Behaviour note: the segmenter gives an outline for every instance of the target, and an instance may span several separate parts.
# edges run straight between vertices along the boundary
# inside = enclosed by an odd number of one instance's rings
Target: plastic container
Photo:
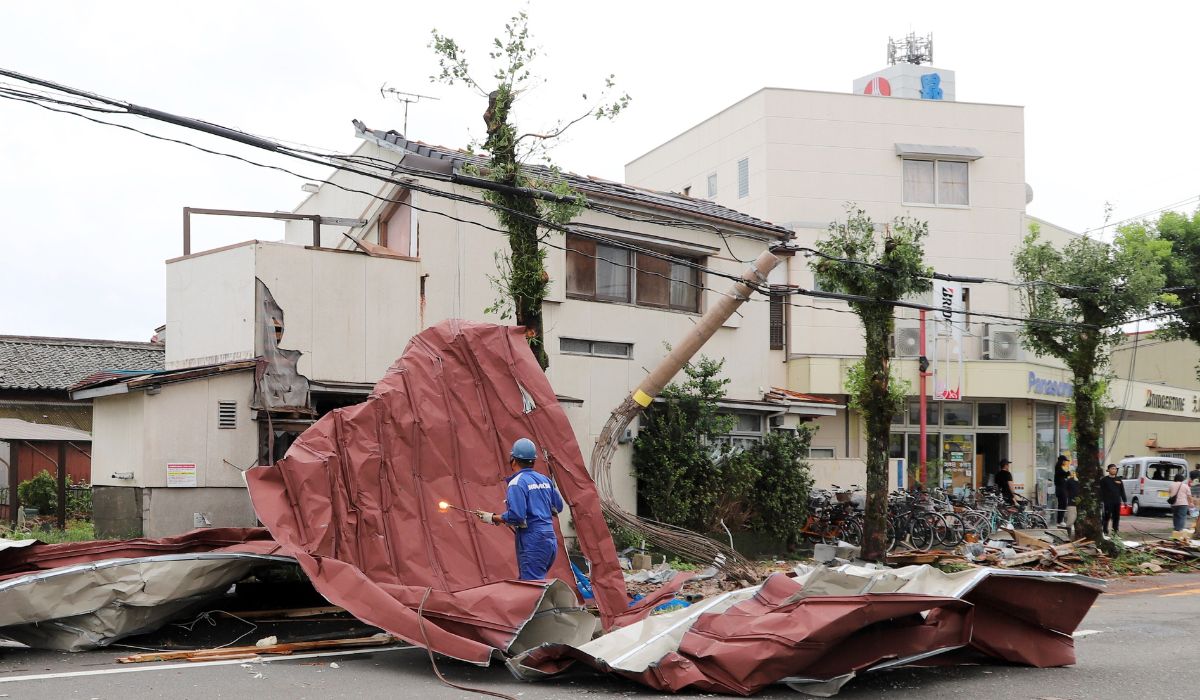
[[[1132,507],[1129,503],[1124,503],[1120,505],[1119,515],[1123,516],[1132,516]]]

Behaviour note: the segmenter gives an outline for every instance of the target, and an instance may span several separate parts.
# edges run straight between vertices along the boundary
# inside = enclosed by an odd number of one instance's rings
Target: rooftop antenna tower
[[[887,59],[889,65],[895,65],[899,63],[907,63],[915,65],[926,63],[932,64],[933,58],[933,46],[932,33],[920,38],[915,33],[911,32],[898,41],[890,37],[888,41],[888,54]]]
[[[402,91],[389,87],[384,83],[380,89],[381,96],[386,100],[389,96],[404,104],[403,127],[403,133],[407,138],[408,132],[407,126],[408,110],[409,104],[417,103],[423,100],[431,100],[438,101],[440,98]]]

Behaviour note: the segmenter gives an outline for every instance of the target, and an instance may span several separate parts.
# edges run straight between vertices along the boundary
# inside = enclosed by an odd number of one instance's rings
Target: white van
[[[1188,464],[1184,459],[1168,457],[1130,457],[1122,460],[1118,465],[1118,476],[1122,479],[1126,497],[1131,505],[1133,514],[1138,515],[1141,510],[1148,508],[1167,509],[1171,507],[1167,502],[1169,492],[1175,485],[1174,479],[1177,474],[1187,474]]]

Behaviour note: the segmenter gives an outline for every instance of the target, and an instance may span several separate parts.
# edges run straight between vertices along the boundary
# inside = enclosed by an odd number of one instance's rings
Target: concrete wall
[[[143,490],[144,511],[143,515],[144,533],[146,537],[163,537],[191,530],[200,522],[202,527],[251,527],[257,525],[257,521],[248,492],[244,487],[184,489],[174,488],[149,488]]]
[[[143,488],[99,485],[93,487],[93,521],[95,533],[98,538],[128,538],[144,536],[143,511]]]

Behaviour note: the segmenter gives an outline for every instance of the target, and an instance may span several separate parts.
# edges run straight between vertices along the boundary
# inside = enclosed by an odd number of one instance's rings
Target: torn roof
[[[99,371],[112,370],[161,370],[164,363],[164,346],[150,343],[104,340],[27,336],[0,336],[0,389],[45,390],[67,390],[81,380]]]
[[[655,209],[663,212],[748,228],[776,237],[786,239],[792,236],[791,230],[735,210],[724,207],[705,199],[694,198],[677,193],[656,191],[595,177],[562,172],[561,176],[575,189],[591,198]],[[358,120],[353,120],[357,135],[361,138],[375,143],[387,149],[415,155],[428,160],[415,167],[445,174],[457,173],[463,165],[486,166],[487,161],[484,157],[459,150],[410,140],[394,130],[372,130]],[[529,172],[550,177],[551,169],[538,165],[524,165]]]
[[[34,441],[74,441],[85,442],[91,440],[91,434],[85,431],[62,426],[36,423],[10,418],[0,418],[0,440],[7,441],[19,440]]]
[[[84,378],[70,388],[73,398],[78,399],[90,398],[94,396],[128,392],[130,390],[142,389],[163,384],[198,379],[228,372],[254,369],[256,361],[251,359],[233,361],[216,364],[168,370],[113,372],[99,372]]]

